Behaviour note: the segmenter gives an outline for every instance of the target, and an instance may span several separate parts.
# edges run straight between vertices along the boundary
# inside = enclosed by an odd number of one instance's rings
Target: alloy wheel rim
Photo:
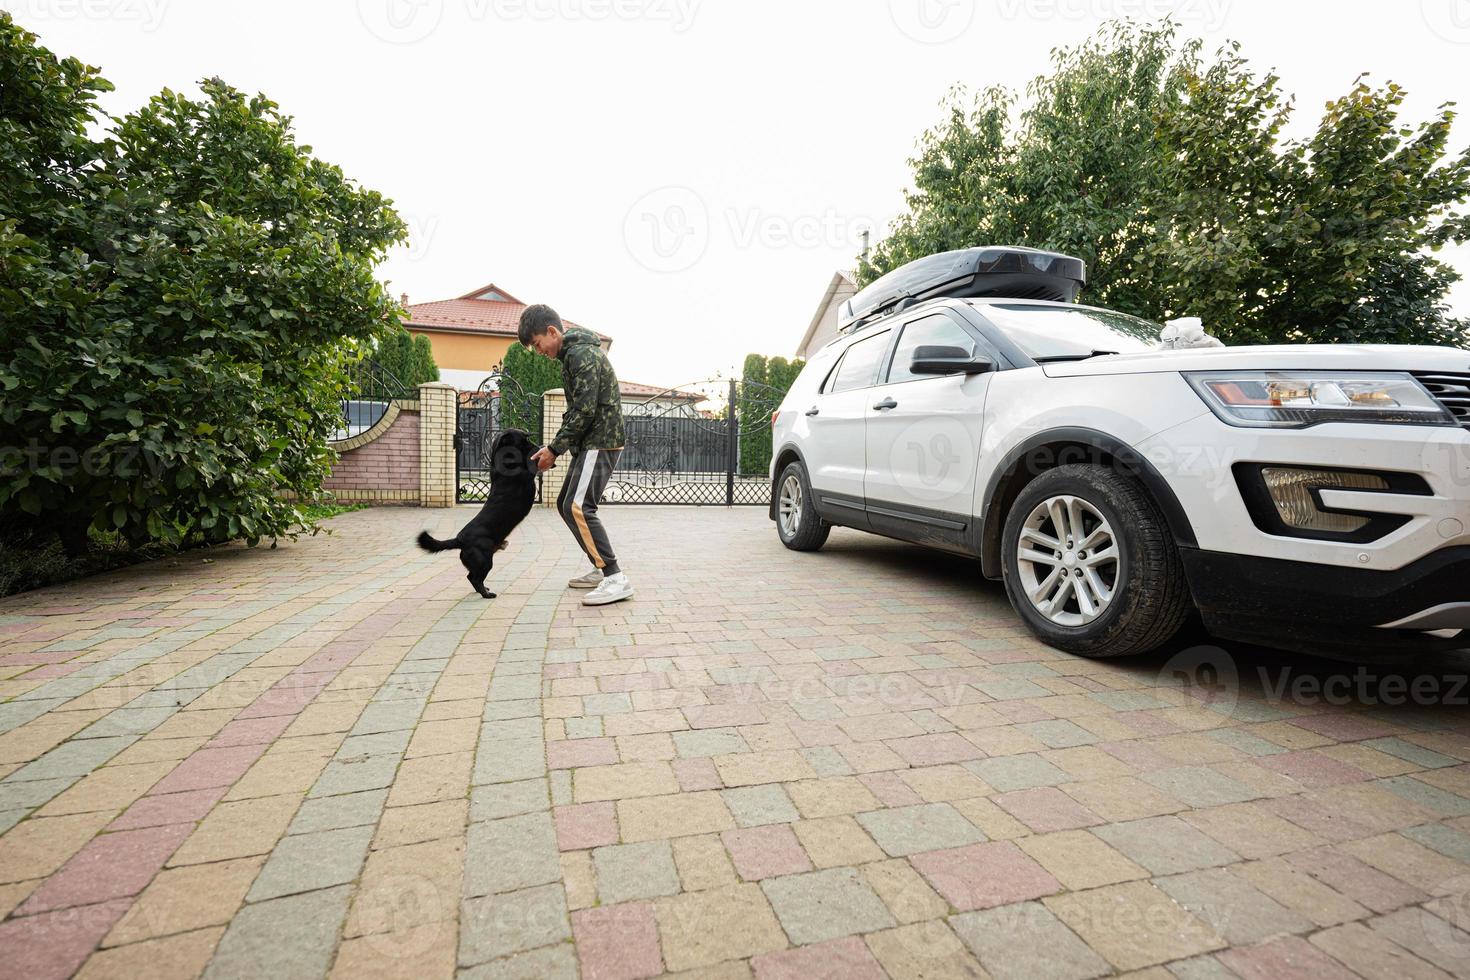
[[[1034,608],[1055,625],[1070,628],[1086,627],[1105,613],[1115,597],[1121,578],[1121,546],[1109,522],[1096,507],[1081,497],[1060,494],[1038,503],[1021,527],[1017,547],[1018,572],[1023,591]]]
[[[802,487],[794,474],[787,477],[783,483],[779,501],[779,515],[783,533],[788,537],[794,536],[800,528],[802,500]]]

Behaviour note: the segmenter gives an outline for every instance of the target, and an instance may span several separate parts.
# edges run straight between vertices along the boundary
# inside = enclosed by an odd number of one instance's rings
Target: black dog
[[[487,590],[484,583],[493,566],[494,552],[505,549],[507,537],[530,512],[536,493],[536,468],[529,458],[537,449],[523,430],[507,429],[496,439],[491,454],[491,488],[489,497],[478,514],[452,540],[439,541],[424,531],[417,538],[419,546],[430,552],[459,548],[461,561],[469,571],[468,579],[477,592],[486,599],[495,598],[496,594]]]

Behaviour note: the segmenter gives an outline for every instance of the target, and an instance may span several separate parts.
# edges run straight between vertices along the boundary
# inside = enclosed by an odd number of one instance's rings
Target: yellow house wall
[[[426,335],[430,340],[436,365],[441,368],[471,370],[488,370],[492,367],[501,364],[514,338],[505,337],[442,333],[410,329],[410,333]]]

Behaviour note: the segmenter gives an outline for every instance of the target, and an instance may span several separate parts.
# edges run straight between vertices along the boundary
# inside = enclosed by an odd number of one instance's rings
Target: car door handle
[[[805,412],[805,416],[815,416],[819,414],[819,407],[814,406],[810,408]]]
[[[897,402],[890,397],[887,397],[882,400],[873,406],[875,410],[884,410],[897,407]]]

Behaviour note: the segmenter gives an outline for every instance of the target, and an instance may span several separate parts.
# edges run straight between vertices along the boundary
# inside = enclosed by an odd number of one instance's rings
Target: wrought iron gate
[[[526,392],[515,379],[496,369],[474,393],[460,392],[455,435],[457,502],[485,502],[489,493],[491,451],[495,440],[505,429],[518,428],[528,432],[533,443],[539,444],[542,438],[542,400],[540,395]],[[542,501],[542,480],[537,476],[537,503]]]
[[[765,505],[770,499],[770,481],[767,473],[771,455],[771,415],[779,406],[785,392],[763,384],[723,379],[696,383],[667,390],[637,403],[623,402],[626,444],[603,496],[602,503],[725,505]]]

